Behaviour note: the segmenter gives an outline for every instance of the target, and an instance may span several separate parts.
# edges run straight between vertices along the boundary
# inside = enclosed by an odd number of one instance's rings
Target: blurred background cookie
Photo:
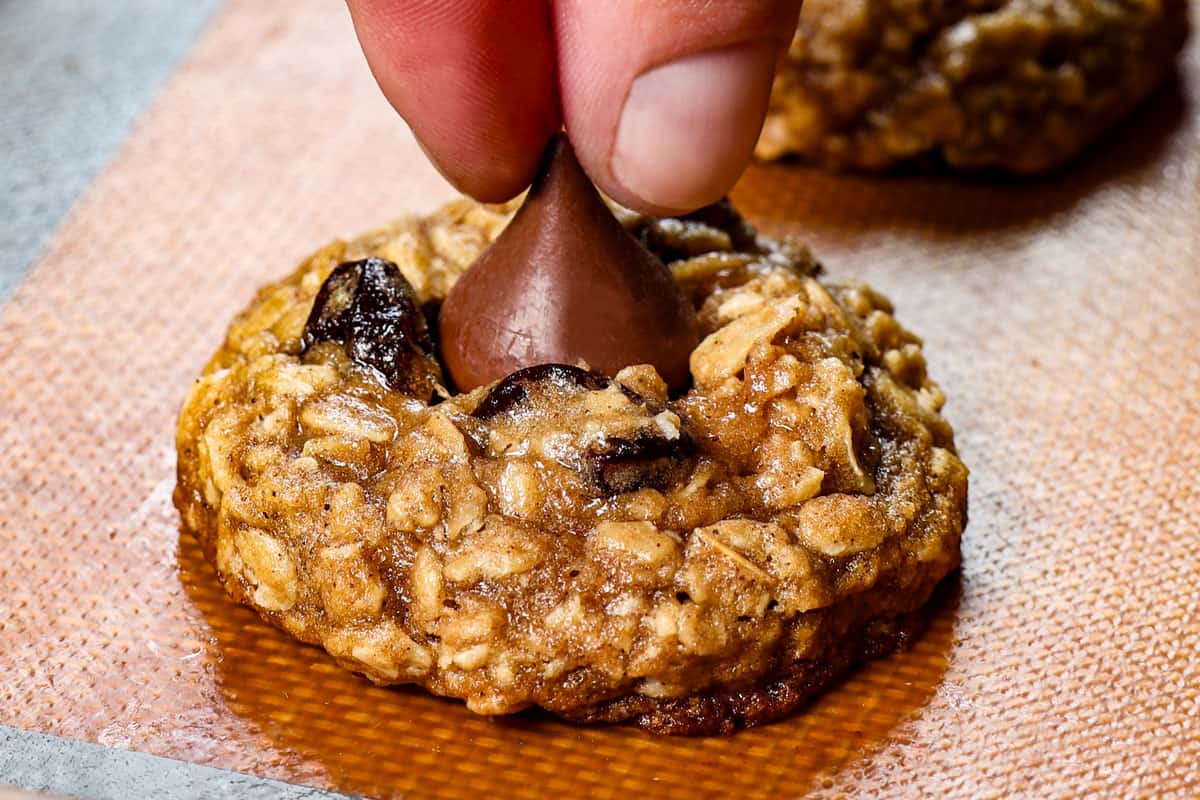
[[[960,169],[992,168],[1019,173],[1045,172],[1069,160],[1148,95],[1171,71],[1188,29],[1185,0],[807,0],[792,48],[776,79],[769,114],[755,154],[765,160],[796,154],[830,170],[877,170],[914,159],[932,159]]]

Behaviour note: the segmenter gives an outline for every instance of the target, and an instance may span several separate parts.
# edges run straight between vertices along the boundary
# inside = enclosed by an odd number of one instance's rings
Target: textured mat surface
[[[0,312],[0,541],[0,723],[354,793],[391,796],[779,797],[805,794],[884,796],[1191,796],[1200,790],[1200,488],[1200,358],[1193,347],[1200,309],[1200,50],[1189,48],[1183,78],[1070,172],[1039,182],[996,185],[929,179],[837,179],[787,165],[752,168],[734,198],[769,233],[802,235],[835,273],[867,277],[897,302],[900,318],[922,334],[974,476],[962,582],[913,651],[870,666],[791,720],[724,739],[664,740],[623,729],[581,729],[536,715],[491,722],[421,693],[375,689],[227,601],[191,539],[180,540],[171,502],[173,418],[189,381],[253,290],[335,235],[356,233],[402,211],[429,209],[450,195],[378,95],[361,61],[340,3],[237,1],[223,10],[117,157],[66,221],[46,254]]]
[[[63,216],[125,138],[131,126],[219,4],[221,0],[191,0],[183,4],[168,0],[24,0],[0,1],[0,189],[0,302],[49,238]]]

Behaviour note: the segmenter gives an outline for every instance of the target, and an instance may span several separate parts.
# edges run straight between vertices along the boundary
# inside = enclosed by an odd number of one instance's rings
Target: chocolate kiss
[[[465,391],[496,381],[521,368],[547,363],[577,364],[580,360],[610,377],[626,365],[652,364],[673,390],[683,389],[689,381],[689,357],[699,338],[695,310],[674,281],[666,265],[631,236],[615,218],[579,164],[568,140],[560,134],[550,143],[530,192],[508,226],[448,293],[439,317],[443,361],[459,389]]]

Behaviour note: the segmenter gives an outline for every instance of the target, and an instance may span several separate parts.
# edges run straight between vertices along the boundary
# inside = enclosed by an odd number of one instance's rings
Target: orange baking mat
[[[963,456],[973,471],[964,571],[916,649],[864,669],[791,720],[725,738],[664,740],[623,728],[578,728],[534,713],[499,722],[473,717],[460,705],[411,691],[378,689],[336,667],[320,651],[294,643],[226,599],[191,539],[180,540],[172,506],[174,417],[187,385],[256,285],[288,272],[305,253],[338,234],[353,234],[407,210],[426,210],[450,196],[372,85],[339,2],[241,0],[226,7],[0,316],[0,723],[351,792],[412,797],[663,797],[929,794],[935,796],[1195,795],[1200,789],[1200,613],[1200,60],[1193,44],[1181,78],[1067,174],[1044,181],[1001,184],[932,179],[833,178],[792,166],[755,167],[734,197],[763,230],[805,237],[835,274],[863,275],[893,297],[903,320],[925,335],[932,372],[943,383]]]

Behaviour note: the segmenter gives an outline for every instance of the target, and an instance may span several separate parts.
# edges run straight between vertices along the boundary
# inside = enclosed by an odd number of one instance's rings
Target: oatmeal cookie
[[[299,639],[322,646],[340,663],[380,684],[413,683],[491,716],[537,706],[580,721],[631,721],[657,733],[714,733],[778,718],[859,661],[894,649],[919,628],[920,611],[939,582],[957,566],[966,510],[967,471],[955,453],[940,389],[927,376],[920,340],[897,324],[888,301],[865,285],[824,279],[806,249],[760,237],[725,203],[680,219],[653,219],[618,210],[622,223],[664,261],[699,312],[702,339],[690,357],[691,385],[673,396],[652,366],[631,366],[608,378],[581,365],[540,364],[464,394],[449,390],[436,354],[438,302],[505,225],[515,208],[461,200],[425,218],[408,217],[348,242],[334,242],[307,259],[292,275],[261,290],[193,386],[179,420],[177,508],[230,594]]]
[[[1019,173],[1041,173],[1069,160],[1148,95],[1169,73],[1187,33],[1187,0],[869,0],[807,0],[790,53],[778,75],[757,156],[771,160],[794,152],[826,168],[873,170],[924,157],[962,169],[994,168]]]

